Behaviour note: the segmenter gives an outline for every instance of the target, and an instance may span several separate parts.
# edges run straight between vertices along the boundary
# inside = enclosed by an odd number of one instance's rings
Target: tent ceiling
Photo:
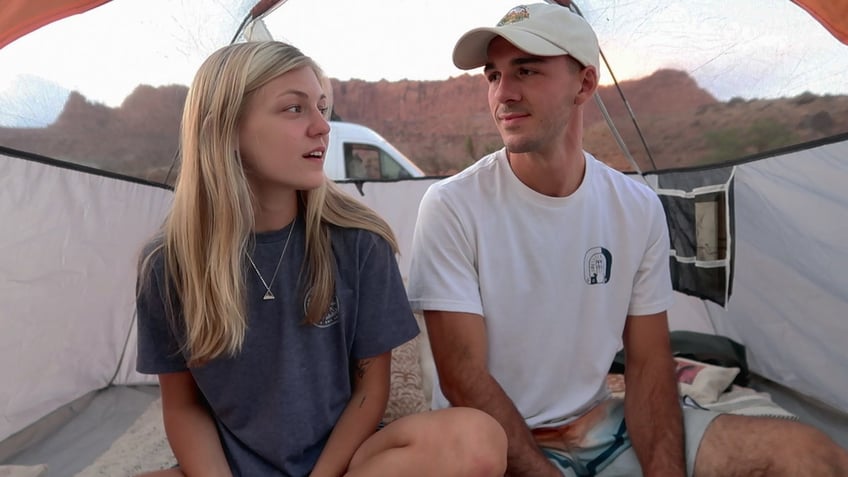
[[[112,0],[5,0],[6,6],[0,13],[0,49],[16,39],[50,23],[72,15],[78,14],[107,3]],[[256,18],[265,14],[286,1],[284,0],[258,0],[250,12],[252,18]]]
[[[111,0],[5,0],[5,7],[0,13],[0,48],[22,36],[47,24],[71,15],[81,13],[106,3]],[[806,10],[836,37],[842,42],[848,44],[848,0],[792,0]],[[254,16],[260,15],[280,2],[279,0],[260,0],[252,12]],[[562,0],[557,3],[567,3]]]
[[[45,25],[68,16],[84,12],[108,2],[110,0],[6,0],[4,7],[0,12],[0,48],[22,36]]]
[[[792,0],[797,4],[807,11],[815,18],[832,34],[842,42],[848,44],[848,0]]]

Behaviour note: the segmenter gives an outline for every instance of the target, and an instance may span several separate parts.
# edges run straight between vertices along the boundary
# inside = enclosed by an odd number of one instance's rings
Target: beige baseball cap
[[[581,17],[563,6],[544,3],[529,4],[513,7],[495,27],[483,27],[470,30],[461,37],[456,44],[453,53],[453,62],[460,69],[467,70],[484,66],[487,60],[487,51],[489,43],[497,36],[502,37],[518,48],[530,54],[540,56],[552,56],[569,55],[585,66],[592,65],[599,71],[599,47],[597,37],[590,25]]]

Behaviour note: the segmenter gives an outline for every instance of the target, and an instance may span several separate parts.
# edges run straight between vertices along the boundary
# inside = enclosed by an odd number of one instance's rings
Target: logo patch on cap
[[[497,26],[500,27],[506,25],[516,23],[528,19],[530,16],[529,12],[526,6],[521,5],[513,8],[498,22]]]

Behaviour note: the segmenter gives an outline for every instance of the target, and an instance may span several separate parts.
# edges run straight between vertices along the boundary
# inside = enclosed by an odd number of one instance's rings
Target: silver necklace
[[[295,227],[297,217],[296,215],[291,225],[288,235],[273,275],[270,282],[266,282],[249,254],[246,251],[245,253],[252,267],[261,281],[267,292],[263,296],[262,300],[274,300],[276,296],[272,293],[271,289],[280,267],[292,234],[292,232]]]

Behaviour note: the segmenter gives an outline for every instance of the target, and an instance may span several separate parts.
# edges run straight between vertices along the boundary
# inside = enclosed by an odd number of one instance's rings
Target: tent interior
[[[143,85],[188,84],[195,69],[208,54],[242,34],[300,41],[294,23],[320,19],[321,12],[339,6],[340,0],[320,2],[190,1],[115,1],[15,2],[0,14],[0,31],[19,33],[0,38],[0,72],[14,72],[0,78],[0,218],[4,224],[0,240],[0,466],[39,466],[45,476],[100,475],[93,465],[130,431],[137,435],[155,431],[137,426],[141,417],[155,410],[159,392],[155,378],[135,372],[135,274],[139,250],[160,226],[170,207],[175,170],[178,117],[161,125],[172,130],[172,140],[159,149],[148,147],[149,138],[140,132],[129,152],[112,149],[109,128],[55,128],[56,121],[71,102],[79,100],[82,77],[63,77],[61,65],[77,62],[84,77],[102,76],[124,93],[95,99],[103,109],[118,107],[129,92]],[[725,103],[755,101],[757,96],[818,100],[835,125],[817,130],[815,136],[792,135],[791,140],[732,148],[711,162],[681,169],[646,146],[662,142],[637,126],[638,114],[608,121],[609,137],[620,145],[631,178],[649,183],[663,199],[672,236],[670,259],[677,293],[669,314],[671,329],[725,337],[743,345],[752,388],[801,421],[811,423],[848,449],[848,352],[840,343],[848,332],[848,225],[848,167],[848,74],[847,46],[848,2],[737,1],[704,19],[659,1],[641,2],[642,16],[635,22],[629,2],[580,1],[580,11],[598,31],[608,70],[601,75],[614,79],[617,65],[632,62],[628,47],[657,55],[658,60],[638,59],[655,67],[680,67],[700,83],[716,85],[713,93]],[[405,277],[419,199],[438,176],[412,180],[340,182],[344,189],[379,212],[393,228],[401,246],[399,265]],[[156,60],[176,74],[164,80],[98,74],[104,67]],[[817,56],[790,42],[760,43],[789,32],[815,40]],[[116,22],[128,33],[104,42],[105,25]],[[729,64],[721,59],[733,48],[745,50]],[[145,441],[148,446],[168,446],[160,436]],[[151,447],[129,449],[144,460]],[[733,31],[732,40],[714,31],[723,26]],[[423,374],[433,372],[422,350]],[[68,40],[63,49],[51,42],[57,36]],[[598,102],[597,108],[612,111],[617,106]],[[764,20],[762,9],[781,12]],[[694,62],[676,62],[674,58],[696,57]],[[758,19],[740,25],[739,17]]]

